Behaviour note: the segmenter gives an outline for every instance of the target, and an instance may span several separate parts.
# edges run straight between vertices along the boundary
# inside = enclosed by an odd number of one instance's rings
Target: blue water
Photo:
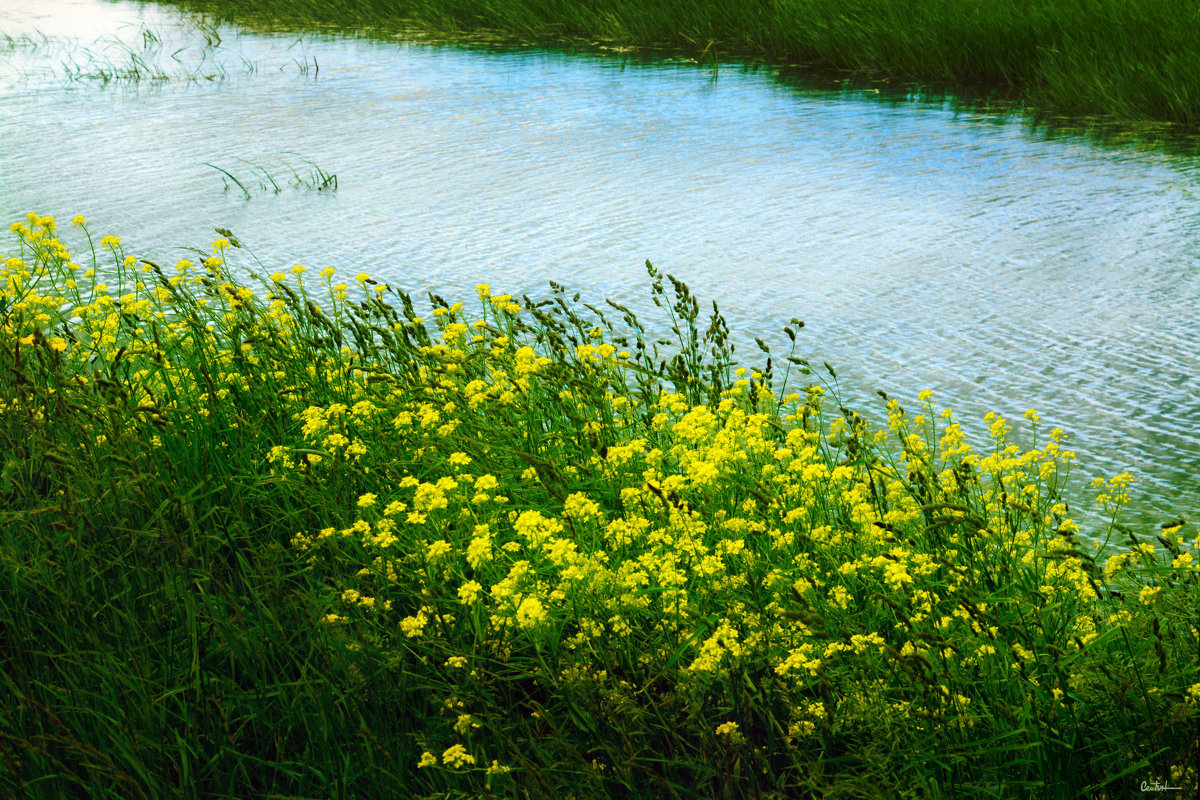
[[[644,260],[685,280],[702,300],[718,299],[747,358],[758,359],[753,334],[783,348],[781,328],[793,315],[806,320],[797,355],[834,364],[848,398],[870,412],[880,388],[916,409],[915,394],[926,387],[978,432],[989,409],[1017,419],[1027,407],[1066,430],[1081,462],[1074,495],[1086,500],[1089,479],[1131,469],[1137,478],[1135,520],[1146,525],[1200,509],[1200,161],[1154,149],[1106,146],[1082,137],[1042,135],[1018,119],[957,111],[951,105],[883,102],[869,93],[798,90],[765,70],[707,69],[686,63],[633,64],[612,58],[533,52],[488,52],[408,42],[374,42],[334,36],[265,36],[221,28],[219,46],[196,20],[156,6],[97,0],[56,0],[0,12],[0,216],[11,222],[30,209],[67,219],[82,212],[96,234],[120,233],[130,251],[167,260],[212,241],[214,226],[232,229],[269,268],[333,266],[347,276],[363,271],[413,291],[469,299],[479,281],[512,293],[546,294],[549,279],[566,284],[596,303],[606,296],[650,311]],[[288,187],[291,169],[306,173],[305,159],[338,176],[336,193]],[[251,189],[249,201],[207,163],[230,170]],[[263,188],[254,166],[263,166],[283,186],[280,194]]]

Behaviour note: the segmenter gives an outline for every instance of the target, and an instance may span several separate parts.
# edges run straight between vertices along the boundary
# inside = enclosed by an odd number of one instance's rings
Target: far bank
[[[554,0],[261,0],[169,0],[177,4],[247,24],[289,29],[332,26],[378,32],[412,29],[443,35],[488,36],[500,41],[572,47],[607,46],[680,51],[703,61],[740,57],[798,66],[816,74],[836,73],[857,78],[1015,96],[1042,113],[1195,124],[1200,120],[1200,37],[1195,37],[1195,8],[1168,0],[1075,2],[1023,0],[983,3],[973,0],[937,0],[915,4],[894,0],[599,0],[583,3]]]

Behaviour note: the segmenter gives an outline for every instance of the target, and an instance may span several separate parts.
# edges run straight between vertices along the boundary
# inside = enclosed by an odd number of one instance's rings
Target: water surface
[[[263,35],[205,28],[171,10],[122,2],[57,0],[0,11],[0,88],[0,218],[11,222],[30,209],[59,216],[86,215],[95,233],[120,233],[131,251],[170,260],[183,245],[207,245],[216,226],[232,229],[271,270],[301,263],[370,274],[408,289],[467,299],[479,281],[513,293],[545,294],[548,279],[564,283],[595,302],[606,296],[649,310],[644,260],[685,280],[702,300],[718,299],[749,358],[755,333],[782,347],[781,326],[794,315],[807,321],[798,355],[834,364],[850,399],[875,409],[874,390],[883,389],[913,409],[924,387],[978,430],[988,409],[1017,418],[1029,407],[1069,433],[1082,462],[1074,496],[1085,500],[1090,477],[1132,470],[1142,524],[1200,512],[1200,317],[1200,161],[1158,150],[1102,146],[1085,138],[1045,137],[1019,122],[933,105],[884,103],[867,94],[802,91],[763,71],[709,70],[682,63],[643,64],[538,51],[498,52],[329,36]],[[338,192],[259,190],[250,165],[265,165],[282,183],[306,158],[338,176]],[[250,201],[206,163],[221,166],[248,181]]]

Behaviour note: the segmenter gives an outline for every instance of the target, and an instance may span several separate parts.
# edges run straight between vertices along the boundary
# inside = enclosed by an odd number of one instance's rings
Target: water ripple
[[[1200,319],[1200,164],[1194,159],[1043,134],[937,107],[895,106],[856,96],[797,91],[764,74],[723,70],[715,83],[708,71],[674,63],[649,66],[536,52],[492,53],[331,37],[271,37],[222,30],[221,58],[254,68],[219,81],[70,83],[53,67],[62,50],[114,36],[141,47],[147,28],[163,41],[197,43],[195,23],[151,5],[59,0],[37,4],[36,13],[0,11],[0,31],[15,37],[40,29],[51,44],[15,46],[0,53],[0,211],[10,220],[31,209],[66,217],[83,212],[100,233],[117,232],[142,253],[170,258],[166,245],[205,245],[216,226],[232,228],[270,266],[300,262],[371,273],[411,289],[464,297],[482,280],[502,291],[544,293],[547,279],[646,310],[644,259],[686,280],[702,299],[717,298],[740,336],[739,353],[757,354],[749,334],[775,332],[793,315],[807,320],[800,355],[836,364],[851,397],[870,408],[877,387],[915,407],[915,393],[927,387],[971,423],[993,408],[1017,419],[1028,406],[1071,433],[1086,478],[1132,469],[1140,481],[1139,515],[1147,521],[1200,510]],[[287,152],[311,159],[340,179],[336,195],[291,190],[242,200],[206,165],[275,164]],[[319,59],[319,78],[298,68],[300,59]]]

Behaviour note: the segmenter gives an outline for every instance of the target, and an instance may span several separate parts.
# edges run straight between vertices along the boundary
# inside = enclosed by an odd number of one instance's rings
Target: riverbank
[[[998,3],[952,0],[914,4],[890,0],[779,0],[769,3],[758,0],[649,0],[606,0],[594,3],[566,3],[549,0],[345,0],[339,2],[185,0],[180,4],[245,24],[292,30],[323,26],[385,32],[408,28],[450,36],[487,34],[497,40],[544,45],[676,50],[701,60],[743,58],[800,66],[810,72],[979,93],[995,92],[1024,100],[1036,112],[1126,120],[1200,124],[1200,45],[1194,36],[1194,8],[1167,0],[1133,3],[1111,0],[1082,4],[1066,1],[1007,0]]]
[[[972,453],[953,414],[924,396],[916,415],[891,402],[889,429],[874,431],[835,398],[832,370],[778,354],[742,369],[733,363],[722,318],[704,318],[686,287],[650,268],[651,296],[674,321],[678,354],[661,352],[620,305],[583,306],[563,292],[535,304],[479,287],[471,301],[418,303],[369,277],[300,266],[266,274],[227,233],[192,260],[156,265],[124,251],[121,241],[34,216],[14,227],[0,276],[1,565],[8,599],[0,607],[0,779],[19,795],[116,797],[284,795],[334,797],[866,797],[1125,796],[1142,780],[1194,788],[1200,690],[1195,526],[1174,524],[1145,537],[1119,526],[1129,476],[1076,492],[1066,481],[1074,457],[1028,413],[1035,450],[1010,445],[1010,424],[990,419],[991,451]],[[1082,532],[1070,516],[1091,493],[1112,523]],[[1087,536],[1109,540],[1101,554]]]

